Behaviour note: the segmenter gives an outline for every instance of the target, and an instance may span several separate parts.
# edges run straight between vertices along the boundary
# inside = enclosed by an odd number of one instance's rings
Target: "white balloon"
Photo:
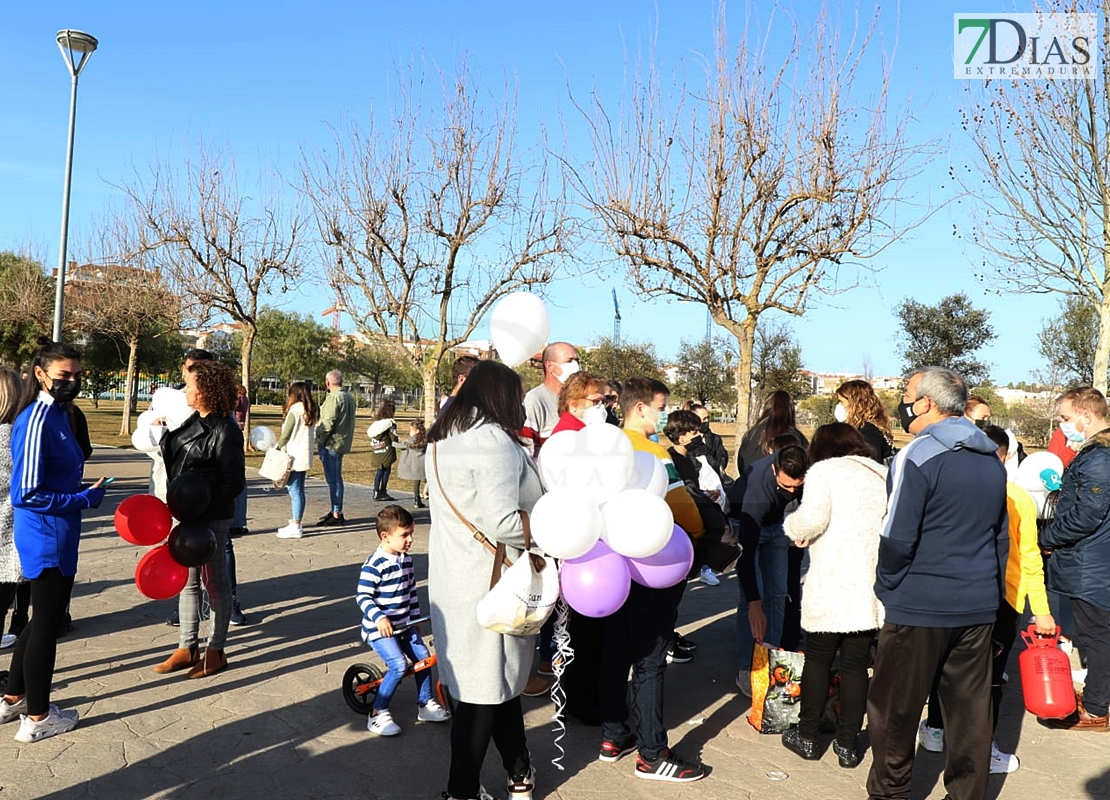
[[[648,452],[636,451],[634,455],[633,468],[626,488],[633,489],[644,489],[660,497],[664,497],[668,491],[669,483],[669,477],[665,466],[659,458]]]
[[[581,472],[579,485],[586,489],[599,503],[603,503],[626,488],[633,470],[635,453],[629,438],[621,429],[611,425],[589,425],[576,433],[583,444],[585,454]]]
[[[634,451],[626,435],[618,427],[607,425],[593,425],[577,431],[561,431],[547,440],[540,451],[539,460],[541,474],[548,488],[574,489],[587,492],[597,503],[601,503],[626,488],[633,467]]]
[[[162,417],[166,419],[166,427],[173,430],[181,426],[195,411],[188,406],[184,391],[167,387],[162,387],[155,391],[151,403],[151,411],[155,412],[155,417]]]
[[[277,437],[273,430],[266,426],[257,426],[251,430],[250,437],[250,444],[257,450],[263,451],[273,448],[277,443]]]
[[[565,489],[554,489],[541,497],[534,507],[530,517],[532,538],[536,545],[549,555],[561,559],[577,558],[589,552],[597,542],[603,529],[603,520],[599,507],[590,496],[583,492]]]
[[[545,305],[539,297],[529,292],[517,292],[505,296],[495,305],[491,317],[491,338],[502,362],[511,367],[519,365],[545,346],[550,330],[550,319]]]
[[[1040,476],[1045,469],[1051,469],[1056,471],[1058,475],[1062,475],[1064,471],[1063,462],[1058,456],[1047,451],[1039,451],[1026,457],[1017,468],[1017,477],[1015,481],[1018,485],[1030,492],[1044,492],[1045,488]]]
[[[635,558],[642,558],[655,554],[667,544],[674,527],[673,515],[667,503],[660,497],[644,489],[630,489],[621,492],[606,502],[602,509],[605,526],[603,537],[612,550],[622,555]]]
[[[136,450],[146,453],[152,453],[158,450],[160,441],[165,430],[164,426],[151,424],[159,415],[152,410],[147,410],[140,414],[137,421],[135,430],[132,435],[132,443]]]

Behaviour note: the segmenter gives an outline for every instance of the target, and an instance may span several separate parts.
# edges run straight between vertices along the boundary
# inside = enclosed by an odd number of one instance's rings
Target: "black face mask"
[[[975,426],[982,430],[992,424],[989,418],[980,419],[974,420]]]
[[[910,424],[916,416],[912,410],[915,401],[910,402],[904,402],[899,404],[897,410],[899,420],[903,429],[906,433],[910,433]]]
[[[698,430],[703,434],[710,433],[710,426],[708,422],[702,422]]]
[[[688,442],[686,446],[688,450],[696,450],[704,447],[704,440],[702,436],[695,436]]]
[[[787,490],[779,486],[776,489],[777,494],[781,501],[788,503],[794,500],[797,494],[797,490]]]
[[[57,401],[64,403],[73,401],[78,395],[80,391],[80,381],[76,379],[51,379],[51,387],[45,390]]]

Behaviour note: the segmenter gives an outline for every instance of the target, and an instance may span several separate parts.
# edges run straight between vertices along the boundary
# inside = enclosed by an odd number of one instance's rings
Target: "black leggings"
[[[806,632],[805,662],[801,679],[801,703],[799,733],[805,739],[815,739],[827,701],[830,683],[830,671],[833,660],[839,649],[840,657],[839,715],[837,722],[837,740],[842,746],[853,748],[861,728],[866,708],[868,685],[867,663],[875,631],[851,633],[830,633]]]
[[[480,774],[490,740],[495,743],[509,778],[523,778],[531,765],[526,742],[521,702],[519,696],[498,705],[482,705],[460,702],[456,702],[451,727],[451,758],[448,781],[448,793],[455,798],[478,798],[480,791]]]
[[[32,716],[48,714],[51,683],[56,660],[57,636],[69,602],[75,576],[63,576],[58,568],[47,568],[36,578],[30,580],[32,613],[29,623],[20,635],[15,647],[6,691],[9,696],[18,697],[25,694],[27,698],[27,713]]]
[[[0,632],[2,632],[6,615],[14,600],[16,604],[12,617],[13,627],[17,627],[21,630],[26,625],[30,603],[30,585],[25,581],[17,583],[0,583]]]

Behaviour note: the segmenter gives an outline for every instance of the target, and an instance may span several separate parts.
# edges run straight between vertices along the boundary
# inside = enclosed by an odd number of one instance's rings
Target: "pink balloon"
[[[665,546],[655,554],[640,558],[626,558],[631,579],[644,586],[658,589],[671,587],[686,579],[692,565],[694,557],[693,545],[687,533],[680,527],[675,524],[670,538]]]
[[[603,541],[598,541],[588,554],[564,562],[560,571],[560,585],[564,599],[574,609],[585,616],[597,618],[608,616],[618,610],[627,600],[631,584],[628,565],[624,557],[616,553]]]

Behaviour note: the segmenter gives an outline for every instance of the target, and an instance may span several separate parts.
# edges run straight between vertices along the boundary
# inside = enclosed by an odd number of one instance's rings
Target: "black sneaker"
[[[685,637],[676,631],[673,633],[673,643],[682,649],[692,652],[696,651],[698,647],[697,643]]]
[[[786,749],[790,750],[805,760],[820,760],[821,754],[818,750],[816,741],[812,739],[805,739],[800,735],[800,731],[797,725],[793,725],[781,735],[781,742]]]
[[[229,625],[242,626],[248,622],[239,604],[236,602],[233,604],[229,619]]]
[[[379,495],[375,496],[375,501],[384,502],[394,502],[395,498],[384,493]]]
[[[338,516],[328,515],[320,524],[325,527],[334,526],[342,526],[346,524],[346,520],[341,512]]]
[[[618,761],[626,755],[630,754],[636,751],[636,741],[634,737],[629,737],[628,739],[620,742],[616,742],[607,740],[602,742],[598,758],[599,761],[610,763]]]
[[[663,754],[660,758],[650,762],[638,754],[635,772],[636,776],[643,779],[673,782],[690,782],[699,780],[706,775],[705,765],[688,763],[668,749]]]
[[[692,652],[673,643],[667,648],[666,661],[668,664],[675,663],[679,664],[691,662],[694,656]]]
[[[317,522],[317,526],[323,526],[328,524],[328,520],[330,520],[332,516],[330,511],[322,516]]]

